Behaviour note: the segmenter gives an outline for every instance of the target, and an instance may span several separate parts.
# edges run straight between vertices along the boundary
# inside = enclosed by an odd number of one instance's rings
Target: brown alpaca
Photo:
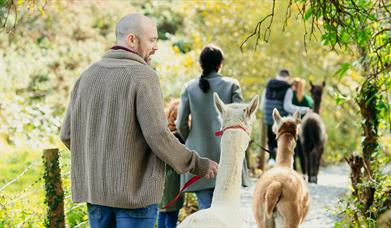
[[[273,130],[277,137],[278,146],[277,149],[276,165],[271,169],[263,173],[259,179],[256,186],[253,197],[253,212],[259,228],[270,227],[275,227],[275,216],[281,217],[285,228],[294,228],[299,226],[303,221],[308,211],[310,201],[307,186],[301,175],[293,170],[293,157],[300,124],[300,114],[296,112],[293,117],[281,117],[277,109],[273,109],[273,116],[274,121]]]
[[[300,135],[300,139],[302,146],[306,164],[306,168],[308,175],[308,181],[312,183],[317,183],[317,178],[321,159],[325,146],[327,139],[327,134],[324,122],[322,120],[319,114],[321,101],[323,90],[325,86],[325,82],[321,85],[314,85],[310,81],[311,87],[311,95],[314,101],[314,112],[310,112],[305,115],[302,121]]]

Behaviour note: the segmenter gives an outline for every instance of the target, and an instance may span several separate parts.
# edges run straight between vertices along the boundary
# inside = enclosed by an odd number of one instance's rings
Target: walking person
[[[307,107],[311,109],[313,108],[313,101],[311,97],[305,94],[305,80],[297,77],[293,79],[292,86],[292,92],[293,90],[292,99],[292,104],[298,106],[303,107]],[[295,151],[294,155],[295,155],[293,166],[294,169],[297,170],[296,160],[297,156],[299,158],[301,170],[303,174],[306,174],[306,166],[305,159],[301,143],[299,139],[298,139],[296,144]],[[303,115],[302,113],[301,118],[303,118],[304,114]]]
[[[202,69],[201,76],[186,83],[181,95],[181,101],[178,114],[177,125],[178,130],[188,148],[198,151],[201,155],[217,162],[220,158],[220,137],[215,136],[215,131],[220,130],[221,125],[216,111],[214,105],[213,96],[213,92],[217,93],[224,103],[238,103],[242,102],[242,95],[238,80],[227,77],[224,77],[218,73],[221,70],[224,58],[222,50],[218,47],[214,45],[207,45],[202,50],[199,61]],[[187,190],[189,192],[195,192],[199,205],[199,209],[205,209],[210,207],[215,185],[215,177],[208,180],[204,179],[190,186]],[[244,185],[247,185],[247,164],[244,164],[242,179]],[[193,176],[189,172],[181,176],[181,186]],[[188,118],[191,113],[191,128],[189,127]]]
[[[165,183],[164,188],[163,197],[159,206],[158,221],[158,228],[175,228],[177,223],[179,211],[183,207],[184,198],[182,194],[168,209],[162,208],[169,204],[171,200],[175,198],[178,193],[180,189],[180,175],[176,173],[174,169],[170,166],[166,165],[165,179]],[[183,144],[185,143],[180,136],[177,130],[175,122],[177,118],[177,115],[179,103],[179,99],[174,99],[169,103],[167,108],[166,115],[168,122],[168,127],[177,139]]]
[[[267,140],[268,148],[270,152],[269,157],[269,164],[273,165],[275,163],[276,155],[276,151],[277,145],[276,136],[273,132],[272,128],[273,124],[273,115],[272,117],[273,109],[276,108],[282,117],[288,115],[288,113],[293,113],[297,111],[302,114],[306,113],[310,109],[307,107],[300,107],[292,104],[293,90],[292,92],[291,86],[288,80],[290,75],[288,70],[284,69],[281,69],[276,76],[276,77],[268,81],[266,88],[262,94],[261,105],[263,112],[263,120],[267,127]]]
[[[121,19],[116,26],[116,45],[106,52],[102,59],[93,64],[83,72],[76,82],[72,90],[70,100],[61,129],[61,139],[71,152],[71,178],[72,198],[74,202],[87,202],[89,222],[91,227],[119,227],[150,228],[154,227],[157,214],[157,205],[161,200],[164,183],[164,163],[168,164],[178,173],[188,172],[208,178],[213,178],[217,170],[217,163],[206,158],[200,157],[195,151],[191,151],[178,141],[168,128],[163,109],[163,102],[159,79],[155,71],[150,67],[151,57],[157,50],[157,31],[156,24],[150,19],[140,14],[130,14]]]

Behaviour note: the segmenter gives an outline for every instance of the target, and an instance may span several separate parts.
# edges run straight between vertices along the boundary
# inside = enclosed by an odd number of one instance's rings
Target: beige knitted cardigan
[[[208,168],[208,161],[204,158],[200,158],[196,152],[188,149],[177,140],[169,131],[163,110],[163,100],[158,76],[142,58],[135,54],[122,50],[109,50],[102,59],[88,68],[76,82],[71,93],[71,98],[61,130],[61,139],[71,150],[71,177],[72,197],[75,202],[87,202],[100,205],[124,208],[138,208],[157,203],[161,200],[164,184],[164,163],[168,164],[179,173],[191,172],[197,175],[204,176]]]

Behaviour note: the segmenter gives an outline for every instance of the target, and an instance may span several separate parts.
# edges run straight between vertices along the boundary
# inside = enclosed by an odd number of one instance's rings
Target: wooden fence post
[[[44,173],[45,187],[46,197],[45,202],[48,206],[47,219],[45,223],[46,227],[58,227],[62,228],[65,227],[64,210],[64,194],[62,186],[61,175],[61,171],[59,165],[59,149],[46,149],[43,153]]]

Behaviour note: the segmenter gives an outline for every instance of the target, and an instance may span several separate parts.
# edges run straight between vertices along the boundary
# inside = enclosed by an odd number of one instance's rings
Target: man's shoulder
[[[125,69],[127,74],[133,77],[137,84],[138,83],[150,83],[153,81],[158,80],[158,76],[156,72],[153,69],[153,68],[148,65],[140,64],[136,64],[134,65],[129,65],[124,68]]]
[[[272,88],[282,88],[287,89],[285,88],[290,88],[290,84],[287,81],[275,79],[270,79],[267,83],[267,85],[265,86]]]

